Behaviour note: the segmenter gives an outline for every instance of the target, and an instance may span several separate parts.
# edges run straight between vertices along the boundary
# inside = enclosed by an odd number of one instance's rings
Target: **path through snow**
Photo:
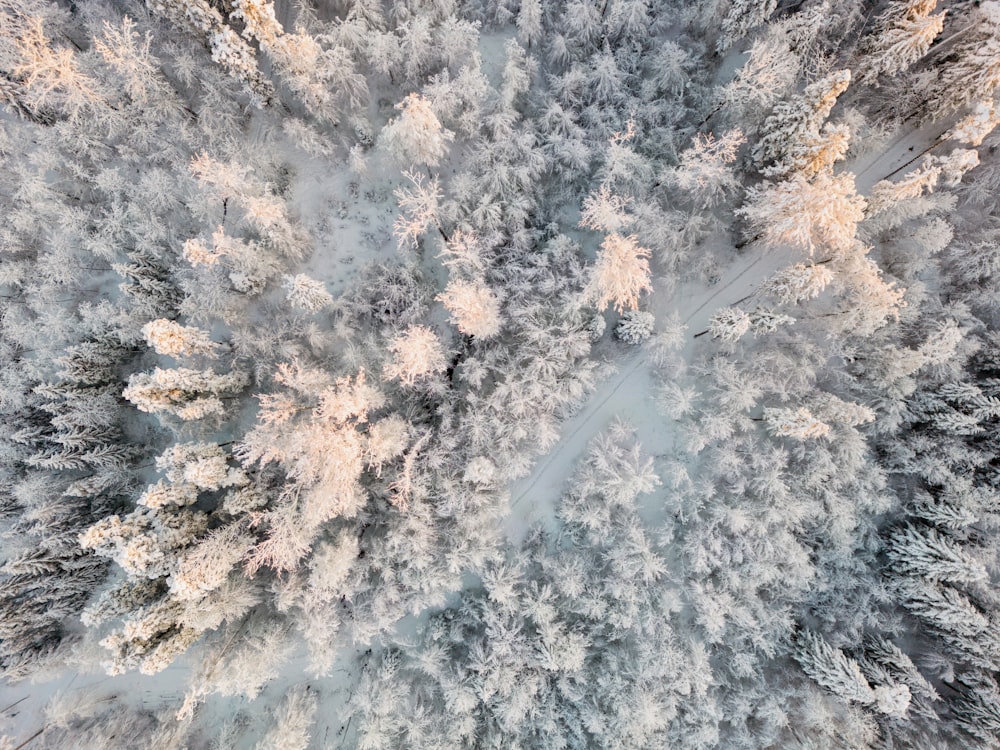
[[[539,459],[530,475],[514,483],[511,488],[511,511],[505,522],[506,535],[514,544],[523,539],[529,528],[540,522],[550,529],[556,530],[555,503],[564,490],[577,460],[584,455],[587,444],[617,416],[631,424],[647,453],[661,456],[673,443],[673,434],[667,418],[658,414],[654,401],[655,376],[653,364],[642,347],[637,347],[621,359],[618,371],[598,386],[581,410],[562,425],[560,439],[546,455]],[[733,305],[756,292],[764,279],[794,261],[792,255],[755,243],[730,264],[719,281],[710,287],[694,283],[682,286],[679,294],[659,295],[654,291],[649,309],[659,321],[676,310],[688,328],[688,342],[681,354],[689,362],[697,346],[705,346],[704,339],[692,339],[694,334],[706,329],[710,318],[720,308]],[[844,169],[855,172],[858,191],[864,194],[875,184],[906,164],[908,170],[918,167],[919,158],[908,164],[915,156],[937,143],[944,128],[940,122],[893,137],[884,147],[861,156]]]
[[[551,451],[537,463],[531,475],[514,483],[511,490],[511,512],[506,521],[507,536],[514,542],[521,540],[529,528],[539,522],[555,528],[555,501],[563,491],[577,459],[584,454],[587,444],[617,417],[629,422],[637,431],[638,440],[649,453],[661,454],[673,443],[669,421],[657,414],[653,401],[655,382],[654,366],[642,347],[637,347],[622,359],[617,373],[603,382],[581,410],[563,424],[559,441]],[[657,319],[664,319],[671,311],[677,311],[686,325],[688,342],[681,354],[689,360],[693,351],[704,340],[692,338],[693,334],[705,329],[712,314],[721,307],[732,305],[755,292],[762,280],[790,262],[786,254],[770,252],[758,245],[751,248],[728,267],[719,281],[710,287],[693,283],[682,287],[680,294],[657,296],[655,292],[650,307]]]

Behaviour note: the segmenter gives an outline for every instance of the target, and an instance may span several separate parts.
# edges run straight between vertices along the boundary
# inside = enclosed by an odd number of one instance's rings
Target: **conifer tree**
[[[763,136],[754,147],[753,156],[766,175],[773,177],[787,177],[793,175],[811,176],[828,168],[846,152],[849,132],[845,126],[824,125],[838,98],[850,84],[851,72],[845,69],[836,71],[805,88],[802,94],[776,105],[773,112],[763,123]]]
[[[419,164],[430,166],[437,166],[446,154],[449,142],[453,140],[454,134],[442,126],[426,98],[416,93],[411,93],[395,107],[402,113],[386,125],[379,137],[379,141],[402,166],[409,167]]]
[[[942,66],[936,80],[931,89],[926,117],[940,118],[968,104],[992,97],[1000,83],[1000,5],[994,0],[987,0],[971,11],[970,16],[971,26],[961,35],[949,57],[954,58]]]
[[[609,234],[604,239],[598,252],[587,289],[587,297],[593,300],[599,310],[603,310],[611,303],[619,313],[638,308],[639,295],[652,289],[648,259],[650,251],[639,246],[635,235],[625,237],[617,234]]]
[[[862,41],[859,50],[862,73],[859,77],[859,83],[876,85],[881,75],[894,76],[905,70],[926,54],[934,41],[944,28],[945,12],[932,15],[937,6],[937,0],[895,0],[876,19],[875,27],[871,34]]]

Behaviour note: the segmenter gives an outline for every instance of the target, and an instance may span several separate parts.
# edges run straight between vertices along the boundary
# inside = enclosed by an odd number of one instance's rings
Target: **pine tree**
[[[394,224],[393,229],[398,239],[400,247],[418,245],[420,237],[431,225],[435,225],[443,236],[440,223],[440,203],[443,196],[438,178],[433,178],[426,182],[423,175],[408,171],[404,173],[412,184],[412,188],[404,187],[398,188],[395,192],[401,212]]]
[[[1000,8],[995,1],[983,3],[971,11],[972,24],[952,50],[948,64],[941,66],[937,79],[928,93],[930,98],[925,117],[940,118],[970,103],[991,98],[1000,83]]]
[[[444,128],[431,108],[429,101],[419,94],[411,93],[395,107],[402,113],[386,125],[379,137],[379,142],[403,167],[410,167],[417,164],[437,166],[447,153],[447,144],[455,138],[452,132]]]
[[[152,413],[171,413],[185,421],[195,420],[224,413],[224,408],[221,397],[230,395],[243,389],[249,381],[245,373],[235,371],[221,375],[211,371],[199,371],[186,368],[163,369],[156,367],[151,373],[135,373],[130,376],[128,384],[122,395],[141,411]]]
[[[482,281],[466,281],[459,279],[451,279],[443,292],[437,297],[451,314],[452,320],[462,333],[479,338],[489,338],[499,333],[503,324],[500,308],[500,301],[496,294]]]
[[[765,174],[772,177],[787,177],[795,174],[809,177],[827,169],[846,153],[849,130],[845,127],[825,123],[838,98],[850,86],[851,72],[845,69],[837,71],[806,87],[802,94],[775,106],[774,111],[763,124],[764,135],[754,147],[753,154],[756,163],[762,167]]]
[[[983,564],[972,557],[946,535],[930,527],[920,528],[910,524],[891,531],[886,540],[886,552],[892,570],[903,575],[921,576],[929,580],[963,584],[969,584],[987,580],[987,571]]]
[[[643,311],[630,310],[623,313],[615,329],[615,335],[622,341],[631,345],[637,345],[649,338],[652,333],[655,322],[653,314]]]
[[[210,357],[214,357],[220,352],[221,345],[211,340],[207,331],[194,327],[187,327],[166,319],[158,319],[148,323],[142,327],[141,331],[147,342],[158,354],[176,357],[200,355]]]
[[[858,223],[864,218],[865,200],[856,193],[853,173],[834,174],[819,173],[811,180],[798,173],[786,181],[749,189],[747,203],[736,212],[746,217],[755,231],[759,232],[765,242],[775,245],[789,244],[813,254],[817,248],[836,254],[848,252],[853,248]]]
[[[519,37],[524,45],[529,49],[541,39],[542,31],[542,5],[541,0],[521,0],[516,22]]]
[[[304,274],[285,275],[283,286],[286,290],[287,294],[286,298],[292,307],[311,313],[317,312],[333,304],[333,298],[326,289],[325,284]]]
[[[937,5],[937,0],[895,0],[877,18],[873,32],[862,41],[859,50],[862,73],[859,77],[859,83],[878,85],[878,78],[883,75],[896,76],[925,55],[944,27],[945,11],[931,16]]]
[[[696,135],[692,147],[680,153],[678,166],[668,172],[667,178],[683,192],[692,196],[692,203],[697,207],[710,207],[715,204],[728,193],[736,189],[738,181],[731,165],[736,160],[737,152],[746,139],[740,129],[732,129],[717,139],[712,135]]]
[[[979,741],[994,747],[1000,744],[1000,688],[991,674],[981,671],[971,671],[960,674],[956,680],[960,694],[959,698],[951,704],[959,725],[967,734]]]
[[[722,32],[717,43],[717,48],[719,52],[725,51],[750,31],[764,24],[776,9],[778,4],[777,0],[735,0],[730,7],[721,27]]]
[[[739,308],[731,307],[725,307],[718,310],[710,317],[708,332],[714,337],[730,343],[737,341],[751,329],[751,318],[749,314]]]
[[[845,655],[843,651],[832,646],[820,635],[810,630],[803,630],[798,634],[793,655],[806,674],[822,687],[846,701],[869,705],[875,702],[876,698],[872,688],[862,673],[857,663]]]
[[[252,102],[261,107],[269,103],[274,93],[273,87],[264,77],[258,68],[253,50],[232,28],[226,25],[220,13],[205,0],[150,0],[149,7],[155,13],[163,16],[173,23],[187,27],[203,38],[210,46],[213,60],[221,65],[227,73],[243,83]]]
[[[445,371],[447,363],[443,346],[435,333],[425,326],[412,326],[391,340],[388,347],[393,356],[392,361],[386,364],[383,370],[383,376],[388,379],[398,379],[405,385],[412,386],[419,380]]]
[[[604,239],[598,252],[588,285],[586,294],[589,299],[594,301],[598,310],[605,310],[610,303],[620,314],[629,309],[637,310],[639,295],[643,292],[652,290],[648,259],[650,251],[639,246],[636,237],[632,235],[626,237],[616,234],[609,234]]]

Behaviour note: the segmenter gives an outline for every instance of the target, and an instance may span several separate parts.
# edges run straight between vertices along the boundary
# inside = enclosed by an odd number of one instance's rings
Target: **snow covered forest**
[[[0,0],[0,750],[635,749],[931,750],[1000,747],[1000,0]]]

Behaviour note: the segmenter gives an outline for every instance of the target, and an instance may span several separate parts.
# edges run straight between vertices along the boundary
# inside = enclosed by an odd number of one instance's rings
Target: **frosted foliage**
[[[643,311],[625,311],[615,329],[616,336],[625,343],[632,345],[640,344],[652,334],[655,321],[653,314]]]
[[[629,223],[630,219],[626,212],[628,202],[625,198],[612,194],[608,185],[601,185],[597,192],[589,195],[584,199],[581,213],[580,226],[590,229],[604,231],[618,231]]]
[[[489,338],[499,333],[502,323],[499,298],[483,281],[467,281],[453,278],[447,285],[443,293],[436,298],[444,304],[451,315],[451,319],[462,333],[478,338]]]
[[[333,304],[333,299],[322,282],[303,274],[285,276],[283,286],[286,291],[286,298],[293,307],[308,312],[317,312]]]
[[[258,70],[252,49],[232,29],[225,25],[221,16],[206,0],[150,0],[149,6],[152,11],[163,15],[177,23],[186,23],[201,34],[209,43],[213,61],[220,63],[230,75],[244,83],[254,102],[259,106],[267,100],[272,92],[270,85],[263,78]]]
[[[899,719],[905,718],[911,701],[911,693],[909,687],[905,685],[894,685],[890,686],[879,686],[874,689],[875,705],[876,710],[892,718]]]
[[[833,165],[845,157],[850,147],[851,132],[848,126],[841,124],[836,125],[827,123],[818,134],[804,136],[800,142],[789,150],[782,160],[763,170],[766,175],[774,177],[797,173],[807,177],[832,169]]]
[[[154,107],[158,105],[157,99],[160,95],[169,102],[169,97],[160,72],[160,61],[151,54],[152,34],[147,31],[145,35],[140,35],[136,30],[134,21],[126,15],[118,28],[104,20],[102,36],[94,39],[94,46],[105,62],[112,66],[123,78],[129,97],[136,101]]]
[[[379,137],[380,145],[386,149],[404,166],[419,164],[430,166],[437,166],[447,153],[447,144],[454,138],[454,134],[442,126],[434,112],[429,101],[418,93],[411,93],[400,103],[395,106],[402,113],[389,122],[382,131]]]
[[[716,138],[711,134],[697,134],[691,148],[685,150],[680,154],[678,167],[670,172],[670,177],[680,190],[690,194],[694,197],[696,205],[712,205],[740,184],[731,166],[735,160],[739,149],[746,140],[741,130],[733,129]]]
[[[462,230],[457,230],[452,234],[439,255],[443,264],[450,269],[475,275],[480,274],[485,270],[485,264],[482,254],[482,243],[476,235]]]
[[[538,41],[542,33],[542,5],[541,0],[522,0],[517,17],[517,25],[519,38],[524,44],[529,46]]]
[[[148,580],[128,580],[120,583],[102,593],[96,601],[86,607],[81,616],[82,623],[89,627],[98,625],[110,619],[136,610],[156,598],[160,592],[160,587],[157,582]]]
[[[281,270],[276,257],[255,241],[248,241],[227,235],[221,226],[212,234],[210,247],[204,240],[197,238],[187,240],[184,244],[182,252],[185,259],[195,267],[220,265],[228,269],[228,277],[237,290],[249,295],[254,295],[262,292],[267,281]]]
[[[720,309],[714,313],[709,321],[709,333],[714,337],[727,342],[735,342],[751,329],[751,318],[748,313],[737,308],[728,307]]]
[[[212,158],[207,153],[203,152],[192,158],[190,166],[191,171],[198,181],[212,188],[216,195],[223,197],[236,196],[241,198],[254,192],[250,167],[234,162],[223,162]]]
[[[254,177],[250,168],[234,161],[224,162],[212,158],[205,152],[191,159],[190,169],[204,192],[224,201],[233,199],[242,210],[244,221],[267,241],[268,249],[273,248],[286,256],[297,257],[302,253],[284,201],[274,194],[270,185]],[[261,243],[247,243],[227,237],[221,225],[213,235],[215,253],[228,256],[242,273],[249,273],[248,269],[266,267],[274,262]],[[204,257],[205,253],[202,246],[196,254]]]
[[[820,173],[811,180],[797,174],[787,181],[749,189],[747,204],[736,212],[746,217],[768,244],[789,244],[807,251],[811,256],[817,248],[842,253],[852,248],[858,224],[864,217],[865,200],[856,193],[853,174],[847,172],[836,175]]]
[[[136,373],[130,376],[128,385],[123,392],[124,398],[131,402],[141,411],[153,413],[171,413],[185,421],[190,421],[223,414],[224,407],[220,397],[238,392],[246,386],[249,380],[243,372],[235,371],[226,374],[182,368],[166,369],[156,368],[150,373]]]
[[[401,455],[409,443],[410,425],[405,419],[398,415],[390,415],[371,425],[368,432],[366,450],[368,466],[374,468],[379,472],[383,465]]]
[[[795,304],[802,301],[813,299],[820,295],[833,279],[833,272],[826,265],[816,265],[796,264],[785,269],[766,281],[762,288],[764,292],[784,304]]]
[[[889,320],[899,319],[899,309],[907,306],[904,298],[905,290],[896,287],[895,282],[887,282],[875,262],[870,257],[857,253],[845,258],[839,265],[839,276],[849,291],[847,303],[842,312],[841,325],[856,335],[868,335],[882,326]]]
[[[750,312],[750,330],[754,336],[760,336],[775,332],[780,327],[794,323],[795,319],[790,316],[779,313],[763,308],[757,308]]]
[[[777,0],[734,0],[722,24],[722,33],[716,46],[720,52],[726,50],[736,41],[753,29],[761,25],[773,14],[778,4]]]
[[[944,28],[945,12],[933,15],[938,0],[899,0],[891,3],[878,18],[872,35],[862,42],[860,53],[863,83],[873,83],[881,74],[894,75],[904,70],[926,54],[932,43]]]
[[[846,151],[848,132],[844,127],[822,127],[840,95],[847,89],[851,79],[850,70],[839,70],[808,86],[800,96],[778,104],[764,123],[764,135],[755,146],[753,154],[758,163],[767,167],[765,174],[781,177],[796,174],[811,176],[829,166]]]
[[[876,418],[875,412],[869,407],[862,404],[845,401],[830,394],[825,394],[811,401],[811,406],[817,417],[827,422],[853,427],[874,422]]]
[[[252,545],[254,539],[235,524],[212,532],[181,557],[176,569],[167,581],[171,592],[178,601],[188,601],[200,599],[208,593],[217,589],[223,584],[234,567],[241,561]]]
[[[186,483],[205,491],[216,491],[224,487],[243,486],[249,481],[242,469],[228,467],[227,454],[219,445],[208,443],[184,443],[171,446],[156,461],[157,469],[165,474],[166,478],[172,482]]]
[[[149,653],[140,661],[139,670],[141,674],[150,675],[156,674],[164,670],[179,656],[187,651],[199,638],[201,634],[196,630],[189,628],[182,628],[156,641],[155,645],[149,649]]]
[[[490,459],[484,456],[476,456],[470,460],[465,470],[463,477],[464,480],[476,484],[491,484],[497,479],[498,473],[496,464]]]
[[[830,435],[831,429],[829,425],[819,420],[808,409],[801,407],[795,409],[787,408],[764,408],[764,421],[769,431],[777,437],[788,437],[798,440],[806,440],[822,438]]]
[[[368,411],[384,405],[384,396],[368,384],[363,371],[353,378],[343,377],[332,382],[324,381],[324,373],[307,369],[295,364],[282,364],[274,379],[299,393],[280,393],[263,395],[257,424],[245,437],[236,452],[245,465],[278,463],[287,476],[281,504],[267,513],[267,538],[253,549],[247,559],[247,570],[252,573],[265,564],[280,570],[293,569],[308,551],[322,524],[338,516],[348,517],[358,514],[367,497],[359,482],[366,466],[367,440],[359,428],[368,425]],[[371,461],[383,461],[386,450],[381,446],[378,457],[367,455]]]
[[[974,105],[970,114],[960,120],[945,136],[971,146],[980,146],[988,135],[1000,124],[1000,110],[993,99],[978,102]]]
[[[531,72],[533,68],[533,62],[515,39],[510,39],[504,44],[505,63],[502,75],[501,85],[499,89],[502,102],[507,107],[512,107],[521,95],[529,90],[531,82]]]
[[[919,347],[918,351],[926,365],[940,365],[946,363],[954,357],[960,345],[964,339],[964,333],[954,320],[949,320],[937,326],[936,330],[930,334],[925,342]]]
[[[390,341],[388,348],[392,355],[392,360],[384,366],[383,374],[386,379],[397,379],[406,385],[413,385],[418,380],[444,371],[448,367],[443,346],[439,338],[431,329],[424,326],[412,326],[403,333]]]
[[[675,420],[679,420],[695,412],[699,396],[699,392],[694,387],[686,387],[675,382],[669,382],[664,384],[657,394],[657,403],[666,415]]]
[[[323,601],[328,601],[340,595],[341,588],[346,581],[358,557],[360,546],[357,534],[344,529],[334,541],[321,543],[317,547],[310,561],[309,587],[312,595]]]
[[[258,697],[265,684],[279,675],[281,667],[294,647],[285,629],[273,621],[261,625],[251,626],[223,656],[218,662],[212,675],[211,688],[225,696],[243,696],[251,700]]]
[[[87,75],[78,64],[77,57],[70,49],[52,45],[41,18],[31,16],[22,29],[15,30],[16,54],[10,62],[14,74],[23,82],[32,106],[38,108],[57,107],[73,117],[79,116],[84,108],[91,107],[101,100],[100,93],[96,88],[96,82]]]
[[[234,0],[231,17],[243,21],[245,27],[242,35],[248,37],[255,37],[259,39],[265,44],[273,44],[279,36],[283,34],[284,30],[275,18],[273,3],[256,0]]]
[[[930,157],[928,161],[929,165],[940,168],[940,183],[947,187],[955,187],[959,185],[965,173],[978,166],[980,162],[978,152],[973,149],[955,149],[945,156],[937,157]]]
[[[96,554],[113,559],[127,574],[140,578],[160,578],[170,573],[176,565],[175,551],[189,543],[205,530],[207,522],[205,514],[184,509],[172,511],[169,515],[160,515],[151,509],[140,508],[123,518],[116,515],[108,516],[92,526],[79,537],[81,548],[94,550]]]
[[[952,57],[947,64],[941,66],[936,85],[936,98],[930,102],[931,115],[939,117],[955,110],[964,105],[992,97],[1000,83],[1000,5],[994,1],[982,2],[971,14],[970,22],[956,47],[951,51]]]
[[[257,68],[256,61],[252,48],[227,26],[215,30],[208,36],[213,61],[220,63],[230,75],[244,82],[252,102],[260,108],[270,100],[273,91],[271,84],[267,82]]]
[[[867,705],[875,702],[875,695],[870,685],[861,672],[857,663],[848,657],[839,649],[833,647],[821,636],[807,629],[800,634],[794,655],[805,673],[821,686],[846,701],[857,702]]]
[[[310,746],[311,730],[316,718],[318,706],[318,696],[307,688],[297,688],[290,692],[275,712],[274,722],[262,739],[255,745],[256,750],[306,750]]]
[[[411,188],[401,187],[395,191],[401,212],[394,224],[394,231],[401,246],[417,246],[419,237],[432,225],[437,222],[440,201],[443,196],[438,179],[426,181],[424,176],[413,172],[404,173],[412,184]]]
[[[191,356],[196,355],[213,356],[218,353],[219,345],[211,340],[207,331],[194,327],[187,327],[166,319],[158,319],[145,324],[141,330],[146,341],[158,354],[172,356]]]
[[[927,192],[932,192],[940,180],[942,172],[939,160],[932,156],[927,156],[922,162],[920,168],[906,174],[897,182],[883,180],[875,184],[869,194],[867,210],[868,216],[873,216],[884,211],[902,201],[920,196]]]
[[[598,341],[603,337],[607,324],[603,313],[597,313],[590,318],[586,327],[589,339],[594,342]]]
[[[929,580],[965,584],[986,581],[989,575],[982,561],[976,559],[949,535],[932,528],[924,528],[908,525],[892,530],[887,539],[886,554],[893,570],[899,573],[920,576]]]
[[[205,266],[214,265],[219,262],[220,256],[215,250],[208,248],[203,240],[196,238],[185,240],[182,250],[183,257],[193,266]]]
[[[791,88],[798,76],[800,63],[784,35],[766,35],[754,41],[750,48],[748,59],[737,72],[733,80],[724,86],[720,96],[723,105],[739,113],[748,111],[765,110]]]
[[[147,487],[137,500],[138,504],[154,509],[163,508],[169,506],[182,506],[191,505],[198,501],[199,493],[198,488],[193,485],[168,483],[162,480]]]
[[[639,297],[643,292],[652,291],[651,273],[648,259],[651,251],[638,245],[636,236],[632,235],[626,237],[616,234],[608,234],[602,243],[592,268],[586,292],[588,299],[593,301],[599,310],[605,310],[610,303],[620,313],[638,308]]]

